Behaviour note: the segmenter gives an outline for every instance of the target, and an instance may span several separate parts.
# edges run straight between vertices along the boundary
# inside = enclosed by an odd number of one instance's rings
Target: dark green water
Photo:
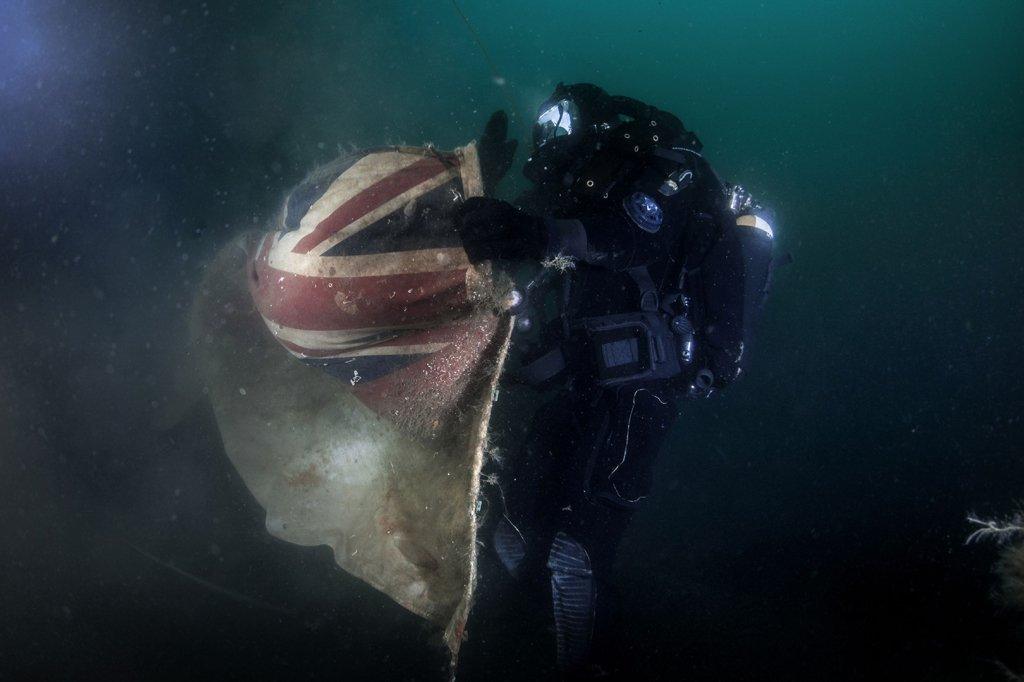
[[[627,536],[618,579],[630,613],[617,658],[624,679],[1001,680],[1002,665],[1024,672],[1020,616],[991,601],[993,546],[963,546],[966,512],[1001,513],[1024,494],[1024,252],[1021,215],[1024,177],[1024,5],[1018,2],[481,2],[461,1],[506,85],[500,86],[449,1],[302,3],[4,2],[0,7],[0,502],[4,546],[0,554],[0,678],[173,679],[196,677],[444,680],[444,658],[417,620],[333,567],[327,552],[286,546],[265,536],[260,512],[224,459],[210,414],[198,407],[170,433],[152,425],[169,400],[187,306],[205,260],[232,235],[261,221],[308,168],[348,147],[394,142],[452,147],[476,136],[492,109],[507,108],[524,146],[533,110],[557,82],[591,81],[675,112],[699,135],[719,173],[750,188],[778,210],[780,247],[796,256],[775,287],[750,376],[721,399],[691,405],[659,464],[657,491]],[[542,679],[551,673],[548,638],[511,614],[480,622],[467,647],[463,679]],[[220,600],[131,552],[130,541],[231,589],[295,609],[289,618]],[[516,176],[502,187],[508,198],[523,184]]]

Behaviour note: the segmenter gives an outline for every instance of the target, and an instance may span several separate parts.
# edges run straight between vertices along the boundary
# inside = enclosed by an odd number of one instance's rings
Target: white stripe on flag
[[[342,241],[356,234],[366,227],[394,212],[412,200],[442,185],[456,177],[456,172],[449,168],[445,168],[437,174],[384,203],[357,220],[351,223],[318,244],[309,251],[306,257],[318,257]],[[303,218],[299,229],[283,234],[275,245],[275,250],[286,250],[290,252],[298,242],[310,233],[320,222],[328,217],[342,202],[319,205],[318,201]],[[339,178],[336,182],[341,182],[357,168],[361,160]],[[315,213],[319,219],[307,229],[307,218]],[[410,164],[406,163],[408,155],[403,155],[403,167]],[[363,186],[363,178],[359,177],[357,182],[358,186]],[[381,176],[373,176],[373,182],[379,181]],[[391,168],[389,175],[401,169]],[[376,155],[369,155],[366,160]],[[415,161],[422,159],[413,157]]]
[[[279,243],[272,245],[267,262],[272,268],[293,274],[314,277],[342,277],[381,276],[448,271],[469,268],[470,264],[464,250],[460,247],[429,249],[354,256],[324,257],[292,253],[290,248]]]

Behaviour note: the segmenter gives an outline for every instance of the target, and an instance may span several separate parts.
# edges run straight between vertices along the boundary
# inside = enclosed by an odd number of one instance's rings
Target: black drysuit
[[[679,284],[681,274],[697,335],[697,355],[691,368],[710,368],[718,388],[730,382],[739,372],[749,334],[766,290],[770,257],[770,240],[763,233],[739,226],[726,205],[722,186],[700,158],[698,168],[708,169],[692,185],[667,198],[643,187],[658,203],[664,216],[656,232],[641,228],[624,207],[624,201],[639,189],[629,178],[607,197],[582,200],[570,190],[538,187],[516,202],[528,213],[542,216],[546,256],[567,255],[576,261],[553,294],[562,301],[561,316],[548,325],[538,345],[541,351],[555,342],[564,349],[568,367],[554,381],[551,399],[537,412],[528,437],[522,443],[503,443],[507,462],[493,545],[503,565],[517,578],[550,578],[560,666],[576,670],[590,661],[593,636],[606,620],[607,585],[618,545],[635,509],[650,492],[653,465],[688,390],[691,373],[673,379],[600,387],[585,337],[571,330],[573,320],[638,311],[642,291],[631,271],[642,265],[660,292]]]

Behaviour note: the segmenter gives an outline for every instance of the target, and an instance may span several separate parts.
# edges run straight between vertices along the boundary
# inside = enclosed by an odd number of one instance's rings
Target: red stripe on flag
[[[270,267],[262,256],[255,264],[256,281],[252,283],[252,297],[263,317],[284,326],[304,330],[340,330],[413,325],[431,327],[465,314],[471,308],[466,289],[466,269],[378,276],[342,277],[311,277],[289,273]]]
[[[378,379],[357,384],[352,392],[368,407],[381,415],[406,424],[417,421],[430,432],[438,433],[444,431],[448,419],[464,394],[468,382],[487,355],[498,321],[496,317],[479,316],[466,320],[466,325],[456,339],[447,347],[407,366],[389,373]]]
[[[448,169],[439,159],[426,157],[384,178],[357,194],[337,208],[294,246],[291,252],[304,255],[331,236],[385,203],[442,172]]]

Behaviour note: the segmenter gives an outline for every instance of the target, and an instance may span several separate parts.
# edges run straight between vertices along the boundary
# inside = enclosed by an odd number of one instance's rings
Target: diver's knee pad
[[[551,546],[547,565],[551,572],[551,584],[556,633],[558,665],[563,670],[573,669],[587,663],[593,634],[596,591],[588,552],[580,543],[564,532],[558,532]]]
[[[514,577],[518,578],[526,553],[526,546],[524,538],[506,518],[500,518],[493,535],[493,543],[496,554],[507,572]]]

